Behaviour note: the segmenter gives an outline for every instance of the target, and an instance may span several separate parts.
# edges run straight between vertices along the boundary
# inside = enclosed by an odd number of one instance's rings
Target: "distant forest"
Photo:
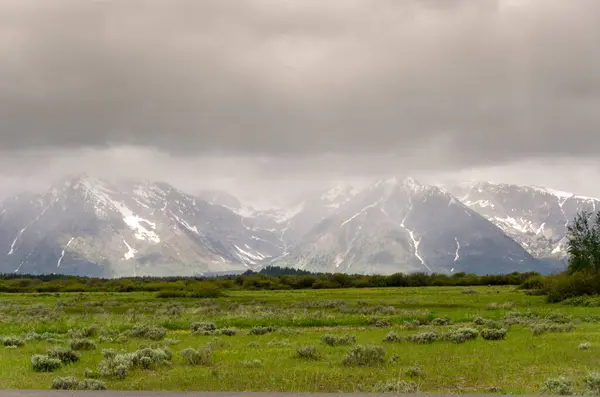
[[[315,273],[298,269],[275,267],[268,267],[258,272],[249,271],[238,275],[225,275],[206,277],[143,277],[110,279],[61,275],[22,275],[8,274],[0,275],[0,293],[45,293],[68,292],[156,292],[159,298],[179,297],[202,298],[217,297],[222,295],[228,290],[279,290],[390,287],[458,286],[513,285],[520,285],[530,277],[540,275],[534,272],[479,276],[474,274],[456,273],[452,275],[419,273],[404,274],[400,273],[386,276],[380,275],[354,275],[339,273],[333,274]]]

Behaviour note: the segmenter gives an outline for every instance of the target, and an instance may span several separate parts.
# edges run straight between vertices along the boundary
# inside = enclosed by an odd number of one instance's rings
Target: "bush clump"
[[[451,341],[455,343],[464,343],[467,341],[476,339],[479,335],[479,331],[473,328],[458,328],[445,335],[444,334],[444,339]]]
[[[328,334],[321,337],[321,342],[327,345],[332,346],[348,346],[356,344],[356,337],[352,335],[347,334],[343,336],[337,337],[339,336],[333,335]]]
[[[506,336],[507,332],[507,328],[504,328],[500,329],[484,329],[481,331],[481,335],[484,340],[488,340],[488,341],[492,340],[496,341],[497,340],[504,340]]]
[[[68,337],[74,339],[81,339],[95,337],[98,332],[98,328],[94,325],[91,326],[77,329],[70,329],[67,333]]]
[[[573,324],[570,323],[566,324],[560,324],[544,322],[536,323],[531,326],[531,329],[534,336],[538,336],[543,334],[547,332],[554,333],[571,332],[574,328]]]
[[[581,343],[578,347],[579,350],[589,350],[591,346],[592,345],[588,342],[584,342],[586,343]]]
[[[319,360],[320,356],[315,346],[304,346],[304,347],[300,347],[296,349],[295,357],[297,358],[309,360]]]
[[[373,345],[357,345],[349,350],[342,360],[342,364],[346,366],[375,366],[385,363],[385,351],[381,346]]]
[[[424,371],[418,366],[412,366],[414,367],[410,367],[405,370],[405,373],[407,376],[415,378],[416,377],[424,377],[425,375]]]
[[[74,339],[70,341],[70,348],[73,350],[92,350],[96,349],[96,344],[92,341],[89,339]]]
[[[192,348],[186,348],[180,352],[180,354],[186,364],[191,365],[202,365],[209,366],[212,362],[212,353],[211,349],[207,348],[194,349]]]
[[[247,368],[259,368],[263,366],[262,361],[257,359],[253,359],[255,360],[248,361],[244,361],[240,362],[240,365]]]
[[[277,329],[276,327],[268,326],[269,327],[255,326],[249,332],[250,335],[263,335],[269,333],[275,332]]]
[[[171,364],[170,362],[172,355],[169,349],[165,347],[152,348],[146,347],[131,353],[121,352],[117,352],[113,349],[104,349],[102,352],[103,359],[98,365],[98,371],[101,376],[119,378],[124,378],[130,369],[136,368],[145,369],[153,369],[162,366],[167,366]]]
[[[64,364],[69,364],[77,362],[81,359],[81,355],[77,352],[70,348],[54,348],[49,350],[47,354],[51,358],[55,358],[60,360]]]
[[[568,379],[563,377],[553,378],[546,380],[542,389],[542,393],[548,393],[556,395],[572,395],[573,393],[572,381]]]
[[[418,393],[419,388],[415,382],[409,381],[409,382],[401,380],[394,380],[390,381],[385,381],[377,383],[373,389],[373,393],[396,394],[413,394]]]
[[[433,332],[425,332],[423,333],[416,334],[410,336],[409,339],[411,342],[419,344],[429,344],[435,342],[439,337],[437,333]]]
[[[60,368],[62,364],[61,360],[56,358],[52,358],[47,355],[34,354],[31,358],[32,367],[35,372],[52,372]]]
[[[217,328],[216,324],[212,323],[193,323],[190,328],[192,336],[193,335],[210,335],[214,333],[217,329]]]
[[[452,324],[452,322],[450,318],[446,316],[442,317],[439,317],[432,320],[431,324],[435,326],[446,326]]]
[[[383,342],[390,343],[397,343],[402,342],[406,340],[406,338],[398,335],[395,331],[391,331],[383,338]]]
[[[217,331],[217,334],[221,335],[230,336],[234,336],[237,334],[237,330],[234,328],[224,328]]]
[[[8,336],[0,339],[2,343],[5,347],[20,347],[24,345],[25,344],[24,340],[16,336]]]
[[[600,395],[600,373],[596,372],[591,372],[586,375],[583,380],[589,394],[594,395]]]
[[[371,318],[371,324],[376,327],[381,328],[383,328],[388,327],[392,325],[390,321],[386,319]]]
[[[126,334],[129,336],[134,338],[143,339],[147,339],[156,341],[161,340],[165,337],[167,332],[165,328],[159,326],[149,325],[138,325],[140,326],[135,326]]]
[[[51,388],[57,390],[107,390],[106,386],[104,382],[94,379],[88,379],[80,380],[75,377],[58,377],[53,380]]]

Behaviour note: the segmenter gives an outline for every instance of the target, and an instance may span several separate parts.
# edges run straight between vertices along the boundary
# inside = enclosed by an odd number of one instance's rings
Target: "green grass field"
[[[103,381],[109,389],[122,390],[345,392],[385,391],[383,385],[403,381],[425,393],[480,393],[495,392],[511,394],[540,393],[546,380],[563,376],[571,380],[574,393],[586,393],[585,375],[600,370],[600,309],[544,303],[544,297],[528,296],[513,287],[431,287],[427,288],[402,288],[280,291],[229,291],[227,297],[215,299],[157,299],[149,293],[0,294],[0,336],[18,336],[26,342],[17,348],[0,347],[0,388],[50,388],[55,377],[74,376],[82,379],[92,375]],[[124,378],[99,375],[98,365],[103,360],[102,349],[132,352],[144,346],[156,347],[167,344],[172,353],[171,364],[147,369],[131,368]],[[95,325],[97,332],[88,337],[97,345],[96,349],[81,351],[81,361],[63,365],[53,372],[34,372],[31,357],[58,346],[68,346],[76,330]],[[324,334],[356,336],[356,345],[379,345],[385,350],[385,361],[364,366],[343,366],[342,359],[353,346],[330,346],[320,342]],[[494,325],[508,329],[505,340],[484,340],[481,336],[460,344],[442,337],[456,328],[467,327],[481,330]],[[167,330],[165,339],[153,340],[134,337],[127,332],[134,326],[143,324],[161,326]],[[183,361],[179,351],[189,347],[200,348],[209,346],[210,363],[190,365]],[[190,326],[197,322],[215,323],[218,328],[232,327],[238,330],[232,337],[219,334],[198,335],[190,333]],[[403,337],[425,332],[435,332],[440,338],[430,344],[417,344]],[[295,350],[308,346],[316,347],[317,359],[298,358]],[[275,327],[275,331],[260,335],[252,335],[249,330],[256,326]],[[382,341],[393,330],[401,340],[391,343]],[[434,325],[445,321],[435,320],[444,317],[451,319],[450,325]]]

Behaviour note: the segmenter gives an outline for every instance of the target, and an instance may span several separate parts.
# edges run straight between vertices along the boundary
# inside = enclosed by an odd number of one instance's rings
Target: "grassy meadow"
[[[50,389],[56,378],[76,377],[80,380],[88,378],[112,390],[243,391],[443,393],[566,394],[600,393],[600,387],[600,346],[600,312],[598,308],[546,303],[544,297],[527,295],[514,287],[421,287],[278,291],[228,291],[227,296],[213,299],[157,299],[155,292],[0,294],[0,335],[5,346],[0,348],[0,388]],[[64,379],[55,382],[54,388],[89,388]]]

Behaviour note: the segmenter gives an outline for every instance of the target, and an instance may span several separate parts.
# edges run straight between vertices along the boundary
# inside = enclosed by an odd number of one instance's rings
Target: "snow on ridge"
[[[250,252],[244,250],[238,246],[234,244],[234,246],[238,252],[239,253],[238,255],[246,267],[248,267],[247,264],[253,264],[253,265],[257,263],[256,261],[260,261],[266,258],[267,257],[258,252],[254,253],[254,254]]]
[[[57,268],[59,268],[65,255],[65,252],[66,250],[70,245],[74,239],[72,236],[66,245],[63,249],[60,257],[57,263]]]
[[[340,228],[342,227],[353,220],[367,210],[371,208],[373,208],[380,204],[377,202],[372,204],[371,204],[364,207],[358,212],[349,218],[344,221],[340,226]]]
[[[460,243],[457,237],[455,237],[455,241],[457,245],[456,251],[455,254],[454,262],[457,262],[460,258]]]
[[[129,251],[125,253],[123,258],[124,260],[128,260],[133,259],[138,251],[129,245],[124,238],[122,240],[123,242],[126,246],[128,250]]]

